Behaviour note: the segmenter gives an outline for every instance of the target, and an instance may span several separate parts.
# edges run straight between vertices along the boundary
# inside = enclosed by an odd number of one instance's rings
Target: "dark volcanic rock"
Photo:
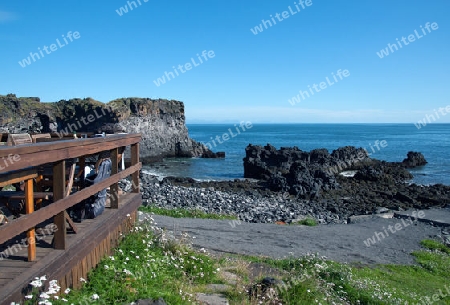
[[[225,158],[225,152],[215,152],[217,153],[207,150],[209,151],[204,152],[201,156],[203,158]]]
[[[422,153],[418,152],[414,152],[410,151],[407,155],[407,159],[406,157],[402,162],[402,164],[406,167],[411,168],[425,165],[428,163]]]
[[[296,147],[290,148],[282,148],[279,150],[269,144],[264,147],[249,145],[246,149],[246,156],[244,159],[244,178],[251,178],[267,180],[267,187],[274,191],[288,191],[294,195],[298,195],[304,198],[316,198],[320,196],[320,190],[336,189],[340,187],[335,178],[335,174],[344,170],[358,168],[370,161],[367,153],[363,148],[358,149],[350,146],[340,148],[334,151],[330,154],[327,149],[316,149],[310,152],[306,152],[302,151]]]
[[[358,180],[361,180],[378,182],[384,179],[389,179],[389,178],[381,168],[376,168],[372,166],[368,166],[361,169],[355,174],[354,178]]]
[[[249,145],[246,149],[246,156],[244,160],[244,174],[246,178],[253,178],[260,179],[260,184],[275,192],[288,192],[299,200],[308,200],[316,211],[321,210],[316,205],[323,207],[328,211],[339,216],[369,214],[381,207],[386,207],[393,209],[421,208],[435,206],[445,206],[450,198],[450,187],[441,185],[427,186],[408,185],[407,181],[414,177],[405,167],[422,165],[426,163],[425,159],[421,153],[409,152],[408,157],[404,162],[387,162],[369,158],[368,154],[364,149],[347,146],[334,150],[330,155],[326,149],[317,149],[310,152],[304,152],[296,147],[276,149],[269,144],[265,147]],[[349,170],[353,170],[357,173],[352,177],[344,177],[338,173]],[[324,218],[317,218],[322,222],[329,222]]]

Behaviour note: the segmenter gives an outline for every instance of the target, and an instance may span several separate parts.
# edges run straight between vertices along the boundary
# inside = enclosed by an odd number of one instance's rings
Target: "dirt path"
[[[427,238],[431,238],[441,234],[442,227],[437,227],[425,222],[397,218],[385,219],[377,217],[346,225],[323,225],[312,227],[290,225],[262,224],[223,220],[193,219],[183,218],[179,219],[155,215],[154,218],[158,226],[171,231],[175,231],[175,235],[185,232],[191,236],[194,247],[209,249],[212,252],[257,255],[279,258],[293,256],[297,257],[309,253],[316,253],[329,259],[340,262],[359,262],[365,264],[387,263],[394,264],[414,264],[414,258],[409,254],[413,251],[420,249],[420,241]],[[439,218],[443,225],[450,224],[450,209],[439,209],[428,212],[424,211],[425,216],[421,220]]]

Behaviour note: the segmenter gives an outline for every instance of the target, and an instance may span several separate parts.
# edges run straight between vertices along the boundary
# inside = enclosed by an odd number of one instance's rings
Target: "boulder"
[[[403,165],[408,168],[412,168],[425,165],[428,163],[422,153],[410,151],[410,152],[407,153],[407,158],[405,158],[402,162]]]

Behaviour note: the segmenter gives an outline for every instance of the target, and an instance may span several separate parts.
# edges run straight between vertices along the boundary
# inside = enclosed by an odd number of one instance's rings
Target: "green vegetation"
[[[84,283],[82,289],[63,292],[59,300],[51,299],[52,304],[124,304],[133,302],[140,298],[144,299],[149,298],[157,299],[161,297],[169,304],[192,304],[192,296],[197,286],[212,282],[221,282],[218,278],[216,262],[208,256],[194,251],[180,242],[169,240],[164,231],[153,228],[150,222],[134,228],[132,232],[124,237],[112,256],[103,259],[95,269],[90,272],[87,280],[81,279]],[[37,304],[37,297],[41,292],[36,287],[34,299],[29,300],[24,304]]]
[[[306,218],[304,219],[296,222],[290,223],[293,225],[300,225],[311,226],[315,226],[317,225],[317,221],[315,219],[311,218]]]
[[[168,216],[176,218],[193,218],[206,219],[227,220],[235,220],[239,219],[234,215],[216,214],[209,214],[197,209],[183,209],[179,208],[171,209],[162,208],[153,205],[149,206],[140,206],[139,211],[151,213],[158,215]]]
[[[1,119],[4,124],[8,123],[18,118],[23,116],[28,117],[31,113],[39,111],[43,112],[50,109],[49,105],[46,103],[42,103],[38,102],[39,98],[18,98],[13,94],[5,95],[0,95],[0,107]]]
[[[421,243],[422,246],[431,250],[435,250],[449,254],[450,254],[450,248],[439,242],[435,240],[431,240],[427,239],[428,240],[423,240]]]
[[[223,292],[231,304],[239,305],[270,304],[377,304],[450,304],[450,284],[448,280],[450,272],[450,259],[449,248],[435,240],[425,240],[421,243],[426,249],[412,253],[419,264],[410,266],[390,265],[364,266],[356,264],[340,264],[315,255],[277,260],[268,258],[228,255],[217,258],[202,251],[194,251],[187,242],[187,235],[176,241],[170,239],[165,231],[152,226],[152,219],[134,228],[131,233],[124,237],[112,256],[106,258],[92,271],[81,289],[63,292],[58,300],[50,296],[51,304],[126,304],[141,299],[162,297],[169,304],[195,304],[195,293],[208,291],[207,284],[228,283],[229,289]],[[251,264],[263,265],[274,272],[268,271],[261,275],[275,277],[283,281],[271,290],[258,285],[262,277],[255,277],[251,271]],[[27,300],[25,304],[39,304],[37,299],[41,291],[38,284],[33,299]],[[224,270],[231,272],[237,277],[232,284],[224,274]],[[249,291],[253,294],[253,298],[249,299]]]
[[[450,304],[450,284],[448,275],[450,274],[450,261],[449,248],[439,242],[431,240],[423,240],[422,245],[428,249],[412,253],[417,259],[418,265],[409,266],[393,265],[365,266],[342,264],[328,261],[313,255],[298,259],[274,260],[264,258],[264,262],[272,266],[288,271],[290,275],[285,279],[294,278],[298,280],[290,281],[291,285],[281,293],[281,298],[288,304],[305,304],[311,300],[306,297],[315,296],[312,303],[331,304],[384,304],[421,304],[422,299],[426,304],[435,298],[434,304]],[[336,301],[337,297],[341,301]]]

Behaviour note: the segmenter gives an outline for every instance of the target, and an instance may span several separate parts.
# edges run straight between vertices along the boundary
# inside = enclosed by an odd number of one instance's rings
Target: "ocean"
[[[406,156],[408,151],[422,152],[428,162],[425,166],[411,170],[414,178],[411,182],[426,185],[440,183],[450,186],[450,124],[432,124],[418,128],[413,124],[250,124],[246,124],[193,124],[187,125],[190,137],[205,144],[214,151],[223,151],[227,154],[225,159],[167,159],[162,162],[144,166],[144,171],[160,176],[176,176],[189,177],[199,180],[226,180],[243,178],[243,159],[245,155],[245,148],[248,144],[259,145],[265,145],[269,143],[277,148],[297,146],[301,150],[308,151],[318,148],[326,148],[331,152],[335,149],[347,145],[365,148],[370,153],[372,158],[388,161],[402,161]]]

